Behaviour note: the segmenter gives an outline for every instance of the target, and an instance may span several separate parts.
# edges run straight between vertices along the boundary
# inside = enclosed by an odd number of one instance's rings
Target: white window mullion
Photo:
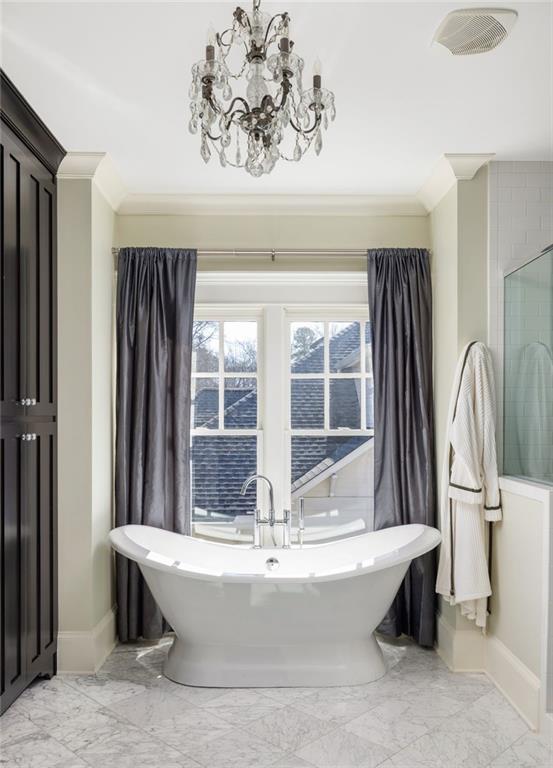
[[[286,389],[289,384],[289,359],[286,330],[288,326],[286,321],[283,307],[279,305],[269,305],[265,308],[264,320],[263,369],[264,373],[263,384],[264,390],[262,420],[264,435],[263,471],[273,483],[275,494],[275,506],[278,516],[289,503],[290,489],[286,485],[286,426],[288,422],[286,411],[287,396]],[[265,501],[265,509],[267,502],[265,490],[261,496]]]
[[[330,427],[330,416],[329,412],[330,408],[330,385],[329,372],[330,368],[329,353],[329,322],[325,320],[324,327],[324,408],[324,427],[327,431]]]
[[[224,369],[224,321],[220,321],[219,326],[219,368],[218,372],[219,384],[218,402],[219,412],[218,424],[220,430],[224,429],[224,388],[225,384]]]
[[[366,377],[365,375],[366,371],[365,348],[365,323],[360,321],[360,370],[361,374],[360,381],[360,398],[361,422],[360,426],[362,430],[366,428]]]

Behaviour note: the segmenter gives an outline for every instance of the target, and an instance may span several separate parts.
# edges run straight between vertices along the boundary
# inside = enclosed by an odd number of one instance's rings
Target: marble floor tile
[[[123,700],[119,700],[111,705],[113,710],[118,714],[138,726],[148,726],[180,714],[189,709],[194,708],[193,704],[187,701],[181,696],[174,692],[171,688],[160,687],[158,688],[151,688]]]
[[[114,712],[106,708],[101,708],[93,711],[69,713],[62,717],[55,713],[43,716],[36,721],[43,731],[47,733],[73,752],[84,750],[89,746],[110,736],[115,732],[126,731],[131,727],[128,721],[123,718],[119,718]]]
[[[2,752],[2,748],[11,742],[40,732],[39,726],[26,715],[22,711],[18,711],[14,705],[12,708],[7,710],[2,716],[0,720],[0,756]]]
[[[281,702],[286,705],[290,704],[294,701],[310,694],[315,690],[318,690],[311,687],[307,688],[303,687],[273,687],[271,688],[267,688],[259,689],[264,695],[270,698]]]
[[[428,693],[444,694],[466,704],[470,704],[495,688],[485,675],[474,673],[454,673],[444,668],[419,669],[408,669],[401,671],[394,670],[390,675],[391,681],[396,682],[405,687],[411,687],[415,696],[422,690]]]
[[[258,738],[251,733],[239,729],[235,729],[224,735],[206,743],[190,754],[205,768],[267,768],[274,765],[278,760],[284,758],[285,753],[273,744]]]
[[[213,740],[230,733],[233,729],[232,725],[226,721],[221,719],[214,714],[201,708],[192,707],[177,715],[159,722],[150,725],[144,726],[145,732],[185,754],[189,754],[195,759],[195,754],[201,751],[204,745]]]
[[[383,746],[393,752],[399,751],[428,731],[428,727],[425,722],[412,713],[412,704],[399,700],[384,702],[358,717],[344,726],[344,730]]]
[[[33,720],[51,713],[56,713],[61,716],[67,713],[84,712],[90,712],[98,708],[99,704],[86,695],[70,686],[61,675],[48,680],[37,680],[26,689],[12,706],[12,710],[24,714]]]
[[[156,765],[165,768],[180,768],[184,761],[184,757],[181,753],[159,740],[152,737],[129,723],[124,725],[120,723],[112,728],[104,728],[92,729],[95,737],[85,746],[77,750],[76,754],[94,768],[151,768]]]
[[[202,705],[206,710],[215,714],[222,719],[235,726],[246,726],[256,720],[269,716],[278,717],[278,713],[285,705],[280,701],[270,698],[250,689],[239,689],[234,691],[229,691],[206,702]]]
[[[64,746],[46,734],[40,733],[35,733],[11,742],[2,748],[0,755],[0,765],[12,768],[83,768],[87,763],[79,758]]]
[[[270,742],[257,738],[252,734],[237,728],[224,736],[207,743],[203,749],[193,755],[194,759],[198,761],[205,768],[268,768],[284,758],[284,752]]]
[[[100,674],[95,675],[69,676],[64,676],[67,685],[80,692],[97,702],[97,706],[109,706],[117,702],[139,694],[147,690],[147,686],[145,684],[128,680],[115,679],[104,674]]]
[[[273,765],[271,765],[271,768],[314,768],[313,763],[308,763],[307,761],[292,754],[293,755],[288,755]]]
[[[551,768],[553,765],[553,736],[548,736],[532,733],[528,733],[524,735],[490,763],[490,768]]]
[[[341,728],[339,728],[298,750],[295,754],[311,763],[318,768],[377,768],[391,753],[379,744],[375,744]]]
[[[375,704],[365,697],[351,697],[343,699],[335,696],[328,697],[327,693],[328,689],[320,689],[294,702],[294,707],[301,711],[314,716],[330,724],[340,725],[355,719],[372,708]]]
[[[529,730],[527,726],[499,693],[494,691],[480,699],[461,713],[445,719],[442,724],[409,745],[391,758],[394,768],[417,768],[422,765],[426,768],[484,768]]]
[[[272,713],[268,716],[253,722],[248,728],[248,732],[270,742],[285,752],[295,752],[305,744],[315,740],[328,731],[329,725],[320,719],[290,707],[280,709],[277,714]]]
[[[175,694],[195,705],[202,706],[208,702],[227,693],[229,689],[225,688],[211,688],[187,686],[176,683],[165,678],[165,686],[170,687]]]

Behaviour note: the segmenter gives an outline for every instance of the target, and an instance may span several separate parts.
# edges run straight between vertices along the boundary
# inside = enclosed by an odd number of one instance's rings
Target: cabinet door
[[[26,396],[31,402],[27,407],[28,416],[54,416],[56,408],[56,352],[55,348],[56,330],[56,284],[55,243],[56,231],[55,188],[51,175],[39,162],[33,159],[24,164],[26,192],[28,196],[28,205],[23,216],[25,227],[25,247],[27,283],[26,300],[27,309],[26,316],[27,333],[26,342]]]
[[[2,230],[3,234],[2,253],[1,332],[2,337],[0,394],[3,418],[13,418],[26,413],[31,416],[54,416],[56,411],[56,223],[55,182],[51,174],[17,137],[4,130],[2,134]]]
[[[43,673],[52,675],[55,671],[55,657],[57,626],[57,553],[56,532],[57,528],[56,511],[56,424],[46,421],[41,423],[29,423],[24,426],[33,439],[24,443],[25,482],[27,489],[25,509],[25,539],[27,588],[26,593],[26,633],[28,666],[32,677]]]
[[[0,425],[0,447],[1,555],[0,606],[1,627],[0,672],[0,712],[4,711],[29,683],[32,678],[27,661],[26,616],[26,541],[27,537],[25,515],[26,492],[25,469],[25,452],[28,444],[20,439],[22,425],[12,422]]]
[[[0,333],[1,337],[0,356],[0,405],[2,417],[16,417],[24,413],[24,406],[20,403],[25,396],[27,355],[25,342],[27,318],[25,294],[26,278],[26,263],[24,257],[24,236],[22,216],[25,200],[25,153],[19,144],[7,131],[3,130],[1,136],[1,190],[2,194],[1,211],[2,220],[0,229],[2,240],[1,249]]]

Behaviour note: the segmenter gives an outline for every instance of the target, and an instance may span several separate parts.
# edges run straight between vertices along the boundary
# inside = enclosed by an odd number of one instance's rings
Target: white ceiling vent
[[[433,41],[443,45],[455,55],[467,55],[483,53],[490,51],[503,42],[514,25],[517,18],[517,12],[511,9],[493,8],[471,8],[469,9],[458,9],[448,14],[442,22],[435,35]]]

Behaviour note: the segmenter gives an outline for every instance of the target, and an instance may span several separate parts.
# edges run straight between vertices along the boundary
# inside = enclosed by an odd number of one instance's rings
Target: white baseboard
[[[538,730],[540,726],[540,679],[533,673],[496,637],[488,636],[486,640],[486,662],[485,671],[497,687],[526,721],[532,729]]]
[[[91,631],[59,631],[58,636],[58,671],[76,673],[96,673],[116,644],[115,610],[111,608]]]
[[[456,630],[440,614],[437,624],[437,636],[436,651],[450,670],[457,672],[484,672],[533,730],[540,730],[540,681],[498,638],[488,635],[484,635],[478,630]]]
[[[437,625],[437,639],[436,650],[451,671],[463,672],[484,671],[485,661],[485,636],[477,629],[456,630],[442,615],[439,615]]]

